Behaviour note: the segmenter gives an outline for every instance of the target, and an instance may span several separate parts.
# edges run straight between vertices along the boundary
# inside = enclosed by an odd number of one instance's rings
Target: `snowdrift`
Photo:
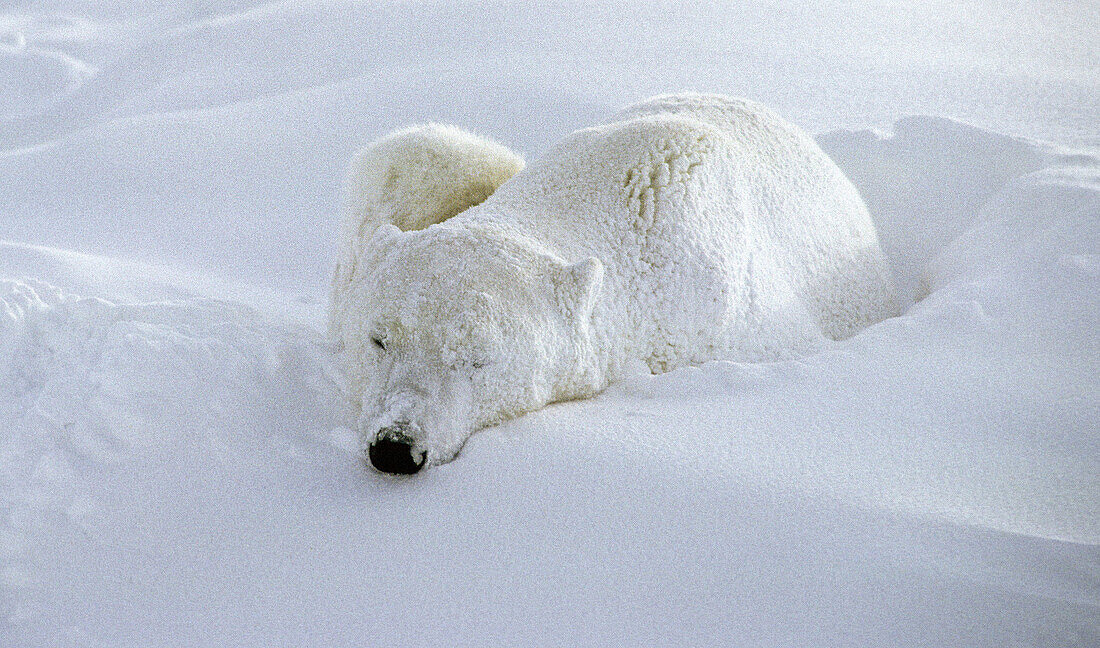
[[[1058,646],[1100,646],[1100,187],[1095,20],[1075,3],[888,3],[562,2],[529,3],[46,0],[0,8],[0,647],[363,645]],[[353,149],[391,129],[427,120],[459,124],[536,158],[544,146],[645,96],[689,89],[752,97],[813,133],[863,193],[908,302],[906,312],[797,363],[716,363],[618,384],[594,399],[560,404],[473,436],[456,461],[409,480],[378,476],[357,458],[334,360],[320,333],[337,237],[339,182]],[[892,134],[838,129],[892,124]]]
[[[594,399],[557,405],[474,436],[456,462],[408,480],[371,473],[356,456],[334,365],[317,327],[293,324],[296,313],[217,285],[158,269],[24,245],[0,245],[0,315],[2,454],[0,458],[1,634],[10,645],[361,643],[366,642],[566,644],[826,645],[1089,645],[1100,640],[1100,484],[1097,441],[1100,305],[1100,160],[934,118],[900,121],[893,136],[840,131],[819,139],[865,194],[902,284],[916,301],[904,313],[799,362],[763,364],[716,363],[618,384]]]

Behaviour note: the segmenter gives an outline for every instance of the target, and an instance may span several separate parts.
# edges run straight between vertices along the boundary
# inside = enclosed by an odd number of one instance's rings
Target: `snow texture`
[[[1095,39],[1098,9],[1086,3],[901,2],[799,3],[479,3],[48,0],[0,7],[0,645],[5,648],[137,646],[587,645],[1092,647],[1100,644],[1100,114]],[[654,375],[639,371],[590,399],[555,404],[471,436],[459,460],[406,479],[375,474],[360,460],[336,356],[323,335],[344,165],[359,146],[408,123],[457,122],[538,160],[553,143],[643,97],[688,89],[752,97],[808,131],[862,193],[897,281],[905,311],[799,359],[765,363],[714,361]]]
[[[352,167],[362,169],[364,159],[383,159],[372,173],[353,172],[352,204],[426,177],[455,180],[431,182],[422,198],[374,200],[345,226],[340,248],[359,252],[338,268],[332,318],[347,359],[349,390],[360,411],[358,429],[366,446],[396,430],[433,466],[450,460],[473,431],[554,402],[591,396],[643,364],[656,374],[711,360],[752,361],[791,359],[897,313],[893,282],[869,215],[856,189],[810,137],[756,103],[714,95],[683,94],[655,97],[625,109],[605,124],[577,131],[483,202],[466,198],[484,184],[450,170],[478,164],[449,162],[457,135],[425,142],[404,130],[365,148]],[[476,157],[512,162],[493,145],[471,148]],[[390,217],[374,204],[408,204]],[[504,180],[515,165],[488,164]],[[476,205],[447,220],[451,205]],[[437,223],[425,229],[405,226],[409,221]]]

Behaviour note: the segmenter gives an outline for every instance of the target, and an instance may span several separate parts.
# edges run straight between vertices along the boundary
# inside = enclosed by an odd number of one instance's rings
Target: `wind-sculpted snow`
[[[118,497],[140,512],[154,500],[143,501],[143,489],[158,490],[187,475],[200,479],[210,467],[185,465],[189,457],[205,464],[214,461],[231,468],[260,449],[278,458],[311,454],[313,445],[329,443],[327,434],[342,413],[328,353],[314,332],[272,327],[246,307],[213,300],[126,304],[74,296],[41,281],[0,280],[0,418],[5,422],[0,463],[0,532],[3,560],[1,609],[8,622],[38,615],[42,597],[51,595],[50,576],[63,578],[73,562],[56,563],[79,531],[95,542],[91,527],[117,511]],[[189,497],[181,483],[174,496]],[[127,484],[119,493],[107,484]]]
[[[921,272],[937,253],[979,219],[983,205],[1009,182],[1055,163],[1058,156],[1048,147],[990,132],[946,119],[930,117],[910,117],[898,121],[891,136],[885,138],[870,131],[826,133],[818,138],[820,144],[860,188],[879,225],[882,245],[894,262],[905,296],[911,300],[918,296]]]
[[[1065,151],[1100,142],[1093,11],[1082,3],[620,3],[477,3],[50,0],[6,3],[0,11],[0,639],[2,648],[141,646],[587,645],[1092,647],[1100,644],[1100,169],[1094,151]],[[555,140],[643,96],[686,89],[750,95],[811,132],[847,127],[818,137],[867,202],[909,308],[800,361],[759,364],[718,362],[626,379],[593,399],[561,403],[474,435],[458,460],[407,480],[376,475],[361,463],[322,333],[343,166],[355,148],[405,123],[457,123],[537,159]],[[1000,132],[1056,141],[1044,146]]]
[[[24,36],[10,36],[7,42],[0,40],[0,73],[13,87],[5,87],[0,96],[0,119],[9,119],[39,110],[78,90],[97,71],[84,62],[60,52],[28,46]]]
[[[95,460],[113,458],[112,446],[127,454],[172,443],[181,426],[190,429],[241,427],[237,412],[242,403],[267,407],[288,391],[316,406],[330,404],[337,395],[327,362],[330,355],[313,332],[288,330],[267,324],[249,309],[231,303],[207,300],[118,305],[98,298],[78,298],[40,281],[6,281],[2,283],[4,322],[0,334],[8,368],[4,377],[5,404],[14,397],[26,421],[49,423],[67,431],[78,446],[89,448],[88,457]]]

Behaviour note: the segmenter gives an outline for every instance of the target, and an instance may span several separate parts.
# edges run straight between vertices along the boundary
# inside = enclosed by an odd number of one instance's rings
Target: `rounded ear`
[[[399,239],[404,233],[392,224],[386,223],[375,228],[367,234],[353,240],[347,240],[343,241],[333,277],[331,296],[334,303],[338,302],[344,292],[366,263],[374,263],[383,247]]]
[[[563,275],[563,288],[562,293],[565,298],[565,307],[573,312],[578,319],[587,319],[595,304],[604,277],[604,265],[597,257],[590,257],[579,262],[566,266]]]
[[[386,250],[395,242],[401,239],[406,234],[392,224],[386,223],[377,227],[368,235],[361,238],[355,252],[356,264],[359,268],[375,263],[384,256]]]
[[[398,228],[388,223],[378,226],[371,230],[366,229],[366,223],[361,223],[358,231],[344,233],[341,239],[337,258],[331,282],[330,298],[333,304],[339,303],[347,289],[359,273],[365,258],[385,241],[389,241],[402,234]]]
[[[403,232],[397,227],[391,223],[385,223],[375,228],[368,240],[368,245],[372,247],[390,241],[403,235]]]

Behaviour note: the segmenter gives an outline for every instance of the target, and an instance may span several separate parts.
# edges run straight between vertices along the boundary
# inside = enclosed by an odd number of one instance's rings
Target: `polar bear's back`
[[[897,314],[897,297],[892,275],[879,242],[874,222],[855,186],[808,134],[757,102],[715,95],[682,94],[657,96],[622,110],[617,119],[651,116],[678,116],[699,120],[722,132],[735,158],[726,162],[741,184],[734,189],[747,219],[760,227],[750,245],[758,257],[767,256],[805,302],[825,334],[833,339],[845,338],[869,324]]]
[[[808,135],[756,103],[711,95],[667,95],[628,107],[604,124],[578,131],[486,202],[488,218],[520,215],[518,225],[570,261],[594,254],[608,265],[608,279],[625,302],[657,299],[641,309],[668,320],[650,324],[647,344],[660,346],[672,343],[659,337],[698,338],[697,332],[675,330],[679,326],[728,332],[743,337],[786,327],[791,339],[823,334],[837,340],[896,312],[893,283],[871,219],[856,189]],[[693,349],[673,350],[669,362],[696,361],[723,345],[721,340],[703,340]],[[646,315],[630,326],[646,329]]]

